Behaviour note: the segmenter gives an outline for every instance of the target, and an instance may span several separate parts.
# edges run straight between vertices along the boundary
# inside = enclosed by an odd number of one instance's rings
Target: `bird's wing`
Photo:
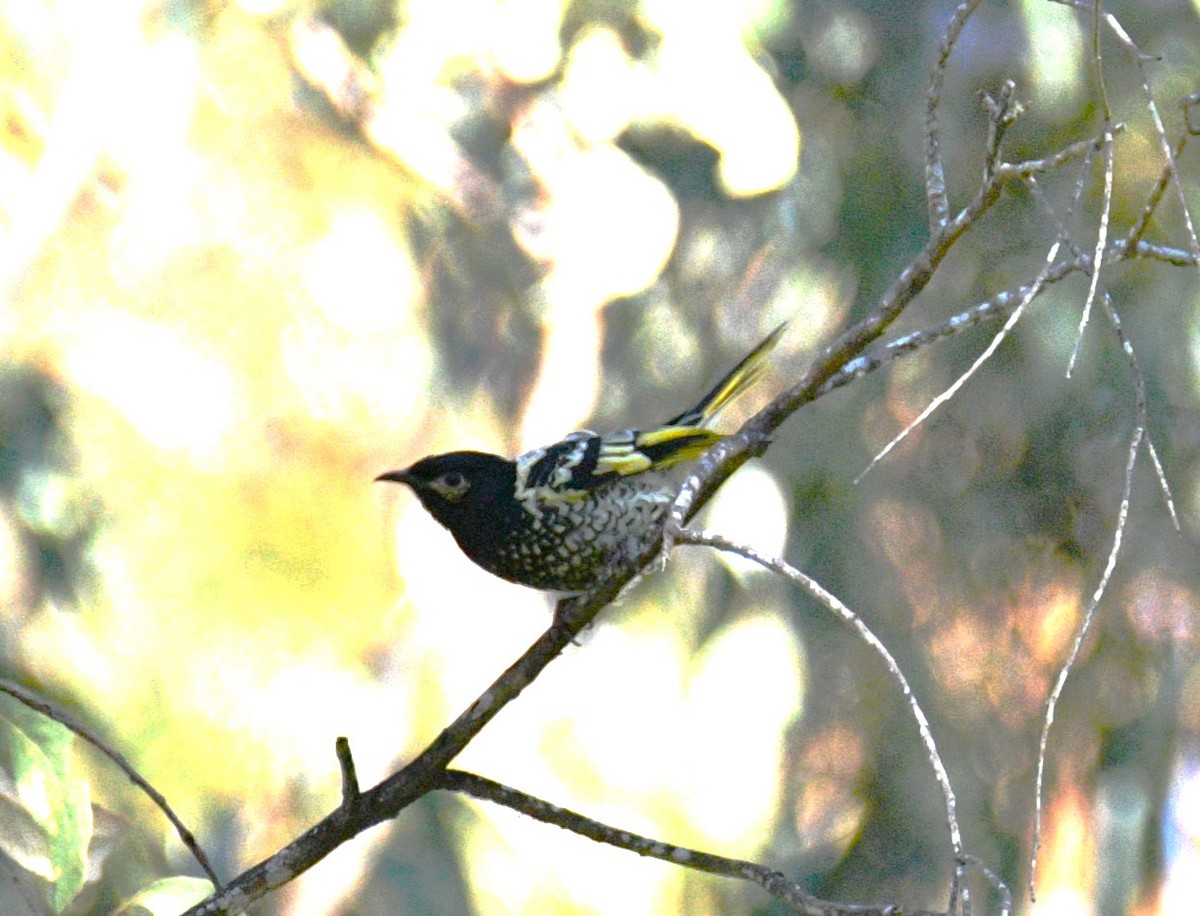
[[[619,476],[628,476],[665,468],[700,455],[723,436],[710,430],[687,427],[663,427],[646,431],[626,430],[601,436],[586,430],[573,433],[558,443],[530,451],[517,458],[517,499],[524,499],[532,495],[544,500],[571,500],[581,498],[589,491]]]
[[[529,451],[516,459],[516,494],[518,501],[532,497],[540,500],[553,499],[570,500],[580,498],[599,483],[594,473],[601,448],[601,437],[587,430],[573,433],[557,443]]]
[[[628,430],[604,437],[594,472],[597,476],[615,474],[625,476],[652,470],[661,470],[701,455],[724,436],[708,429],[685,426],[665,426],[645,431]]]

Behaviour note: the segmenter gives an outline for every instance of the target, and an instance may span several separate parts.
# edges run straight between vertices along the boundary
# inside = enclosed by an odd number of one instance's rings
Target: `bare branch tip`
[[[1195,92],[1183,98],[1179,103],[1184,115],[1187,131],[1192,136],[1200,135],[1200,92]]]
[[[351,809],[356,806],[361,798],[361,793],[354,762],[348,739],[340,735],[335,742],[335,751],[341,772],[342,782],[342,804],[344,808]]]

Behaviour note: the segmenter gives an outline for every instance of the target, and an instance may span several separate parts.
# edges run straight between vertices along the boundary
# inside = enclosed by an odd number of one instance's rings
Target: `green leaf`
[[[0,787],[0,851],[23,869],[48,881],[55,879],[49,849],[49,840],[40,822],[23,807],[17,799],[10,797],[4,787]]]
[[[64,782],[62,789],[62,803],[58,819],[58,829],[51,837],[51,857],[58,877],[54,890],[54,903],[56,911],[63,911],[82,888],[87,876],[87,858],[89,842],[93,829],[93,814],[90,795],[90,785],[82,779],[71,779]]]
[[[20,867],[51,882],[55,876],[50,854],[50,823],[53,813],[50,782],[54,779],[43,752],[22,730],[0,717],[0,849]]]
[[[89,784],[71,774],[71,752],[74,737],[65,727],[30,711],[12,708],[0,716],[0,847],[16,865],[52,884],[52,908],[60,913],[80,891],[86,876],[88,843],[93,829]]]

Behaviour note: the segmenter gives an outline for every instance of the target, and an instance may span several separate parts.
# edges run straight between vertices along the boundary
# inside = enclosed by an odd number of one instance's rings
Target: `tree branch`
[[[556,826],[590,839],[644,856],[718,876],[751,881],[761,886],[774,897],[794,908],[797,912],[814,916],[866,916],[898,913],[897,907],[845,904],[822,900],[809,894],[782,874],[755,863],[716,855],[655,840],[604,824],[478,775],[456,770],[446,770],[441,788],[459,792],[512,809],[542,822]]]

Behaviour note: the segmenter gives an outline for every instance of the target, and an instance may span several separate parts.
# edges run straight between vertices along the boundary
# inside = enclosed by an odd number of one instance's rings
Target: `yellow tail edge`
[[[778,343],[789,324],[786,320],[778,326],[748,354],[703,398],[693,407],[662,425],[667,426],[706,427],[722,409],[755,384],[765,371],[767,359]]]

